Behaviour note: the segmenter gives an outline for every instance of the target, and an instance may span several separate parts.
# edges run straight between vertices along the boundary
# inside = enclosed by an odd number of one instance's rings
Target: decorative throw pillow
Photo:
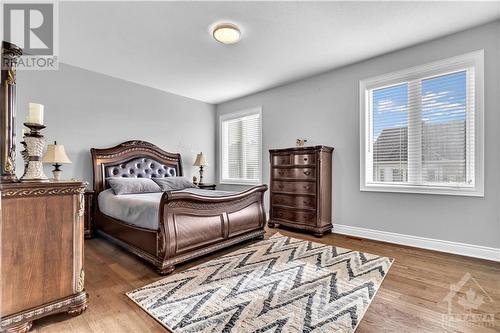
[[[153,179],[154,183],[155,182],[161,187],[162,191],[169,191],[182,190],[188,188],[197,188],[197,186],[192,183],[187,177],[178,176],[176,177],[154,178]]]
[[[152,180],[148,178],[129,178],[115,177],[111,177],[106,179],[109,185],[112,189],[116,195],[127,194],[147,193],[158,192],[162,191],[160,187]]]

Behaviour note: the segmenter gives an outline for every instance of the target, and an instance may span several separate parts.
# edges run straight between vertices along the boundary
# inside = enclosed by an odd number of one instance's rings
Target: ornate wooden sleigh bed
[[[263,196],[268,186],[260,185],[243,192],[224,196],[212,197],[197,194],[178,192],[163,192],[159,207],[159,229],[153,230],[139,227],[106,215],[100,211],[96,200],[95,220],[97,234],[113,242],[136,255],[154,264],[160,274],[170,274],[177,264],[252,238],[262,238],[264,234],[265,212],[263,205]],[[181,155],[167,152],[150,143],[142,141],[128,141],[111,148],[101,149],[91,148],[93,166],[94,188],[96,196],[107,188],[106,177],[156,177],[183,176]],[[147,167],[154,165],[156,168],[152,170]]]

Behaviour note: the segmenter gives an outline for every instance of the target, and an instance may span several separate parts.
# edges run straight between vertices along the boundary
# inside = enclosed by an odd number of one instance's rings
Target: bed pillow
[[[116,195],[129,194],[145,193],[160,192],[162,191],[159,185],[152,180],[148,178],[129,178],[115,177],[111,177],[107,179],[108,184]]]
[[[169,191],[182,190],[188,188],[197,188],[197,186],[192,183],[187,177],[179,176],[175,177],[155,178],[152,178],[154,182],[160,186],[162,191]]]

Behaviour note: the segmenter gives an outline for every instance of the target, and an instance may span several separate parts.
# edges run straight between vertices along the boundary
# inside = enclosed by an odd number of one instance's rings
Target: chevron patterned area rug
[[[391,265],[393,259],[275,234],[270,238],[251,245],[127,293],[128,297],[167,328],[176,333],[197,332],[354,332],[381,284]]]

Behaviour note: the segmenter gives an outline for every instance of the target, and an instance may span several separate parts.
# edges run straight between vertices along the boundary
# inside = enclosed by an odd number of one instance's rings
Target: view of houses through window
[[[467,83],[468,69],[372,90],[370,94],[372,114],[372,152],[373,182],[398,183],[412,182],[417,183],[440,183],[467,184],[467,137],[473,129],[471,117],[468,118]]]

